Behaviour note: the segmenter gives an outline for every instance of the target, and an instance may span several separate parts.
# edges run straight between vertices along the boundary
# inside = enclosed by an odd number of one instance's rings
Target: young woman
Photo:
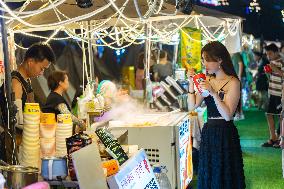
[[[62,71],[54,71],[48,78],[48,86],[51,91],[47,98],[46,104],[45,105],[42,109],[43,113],[47,113],[64,114],[71,114],[72,120],[74,124],[80,126],[78,127],[83,128],[84,124],[84,122],[83,121],[79,119],[71,113],[71,109],[70,107],[64,98],[63,95],[68,89],[69,87],[69,83],[67,73]]]
[[[233,122],[233,118],[236,111],[240,105],[240,82],[233,66],[229,53],[224,45],[219,42],[215,41],[209,43],[202,48],[202,62],[205,67],[208,74],[207,79],[200,84],[203,89],[209,91],[210,95],[207,97],[202,97],[199,93],[195,94],[193,82],[190,82],[189,91],[189,109],[193,110],[199,106],[204,100],[207,107],[208,115],[208,119],[202,130],[198,174],[198,189],[241,189],[245,188],[245,179],[244,175],[242,154],[238,132]],[[189,78],[194,76],[194,71],[190,70],[188,74]]]

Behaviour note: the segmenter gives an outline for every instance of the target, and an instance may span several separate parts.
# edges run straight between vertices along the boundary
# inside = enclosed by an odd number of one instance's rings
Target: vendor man
[[[17,70],[16,70],[11,73],[12,79],[12,89],[15,94],[15,103],[18,109],[17,119],[18,121],[16,131],[21,137],[22,126],[23,128],[23,116],[22,114],[25,103],[34,102],[34,97],[30,79],[37,77],[43,74],[45,69],[49,68],[49,65],[55,61],[55,56],[53,51],[49,45],[41,43],[38,43],[33,45],[26,51],[23,62],[19,65]],[[6,152],[9,151],[7,148]],[[9,152],[7,152],[8,156]]]
[[[157,82],[163,81],[168,76],[172,76],[173,73],[172,64],[168,61],[167,56],[167,52],[162,50],[161,52],[160,50],[159,63],[160,64],[157,64],[153,65],[154,79]]]

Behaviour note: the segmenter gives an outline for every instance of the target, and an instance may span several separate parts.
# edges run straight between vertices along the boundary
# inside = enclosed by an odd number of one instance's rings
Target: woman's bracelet
[[[190,91],[187,93],[191,94],[195,94],[195,91],[191,92]]]

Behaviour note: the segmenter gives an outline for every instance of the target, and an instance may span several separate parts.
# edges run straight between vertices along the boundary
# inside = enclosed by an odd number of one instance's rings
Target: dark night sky
[[[260,38],[262,35],[265,40],[277,40],[284,41],[284,24],[282,18],[281,10],[284,9],[284,0],[258,0],[259,3],[262,10],[258,13],[251,13],[247,14],[247,7],[252,0],[229,0],[230,6],[220,6],[216,7],[212,6],[207,6],[199,2],[199,0],[196,0],[196,4],[199,5],[214,9],[233,14],[240,16],[244,18],[244,32],[246,33],[253,34],[256,38]]]

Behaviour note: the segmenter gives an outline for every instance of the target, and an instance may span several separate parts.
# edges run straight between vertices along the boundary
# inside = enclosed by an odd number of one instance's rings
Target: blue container
[[[179,80],[177,81],[180,86],[187,92],[188,92],[189,84],[188,80]]]
[[[63,179],[64,180],[68,175],[67,163],[67,159],[64,157],[45,157],[47,158],[42,158],[42,161],[41,174],[44,180],[59,180]]]

